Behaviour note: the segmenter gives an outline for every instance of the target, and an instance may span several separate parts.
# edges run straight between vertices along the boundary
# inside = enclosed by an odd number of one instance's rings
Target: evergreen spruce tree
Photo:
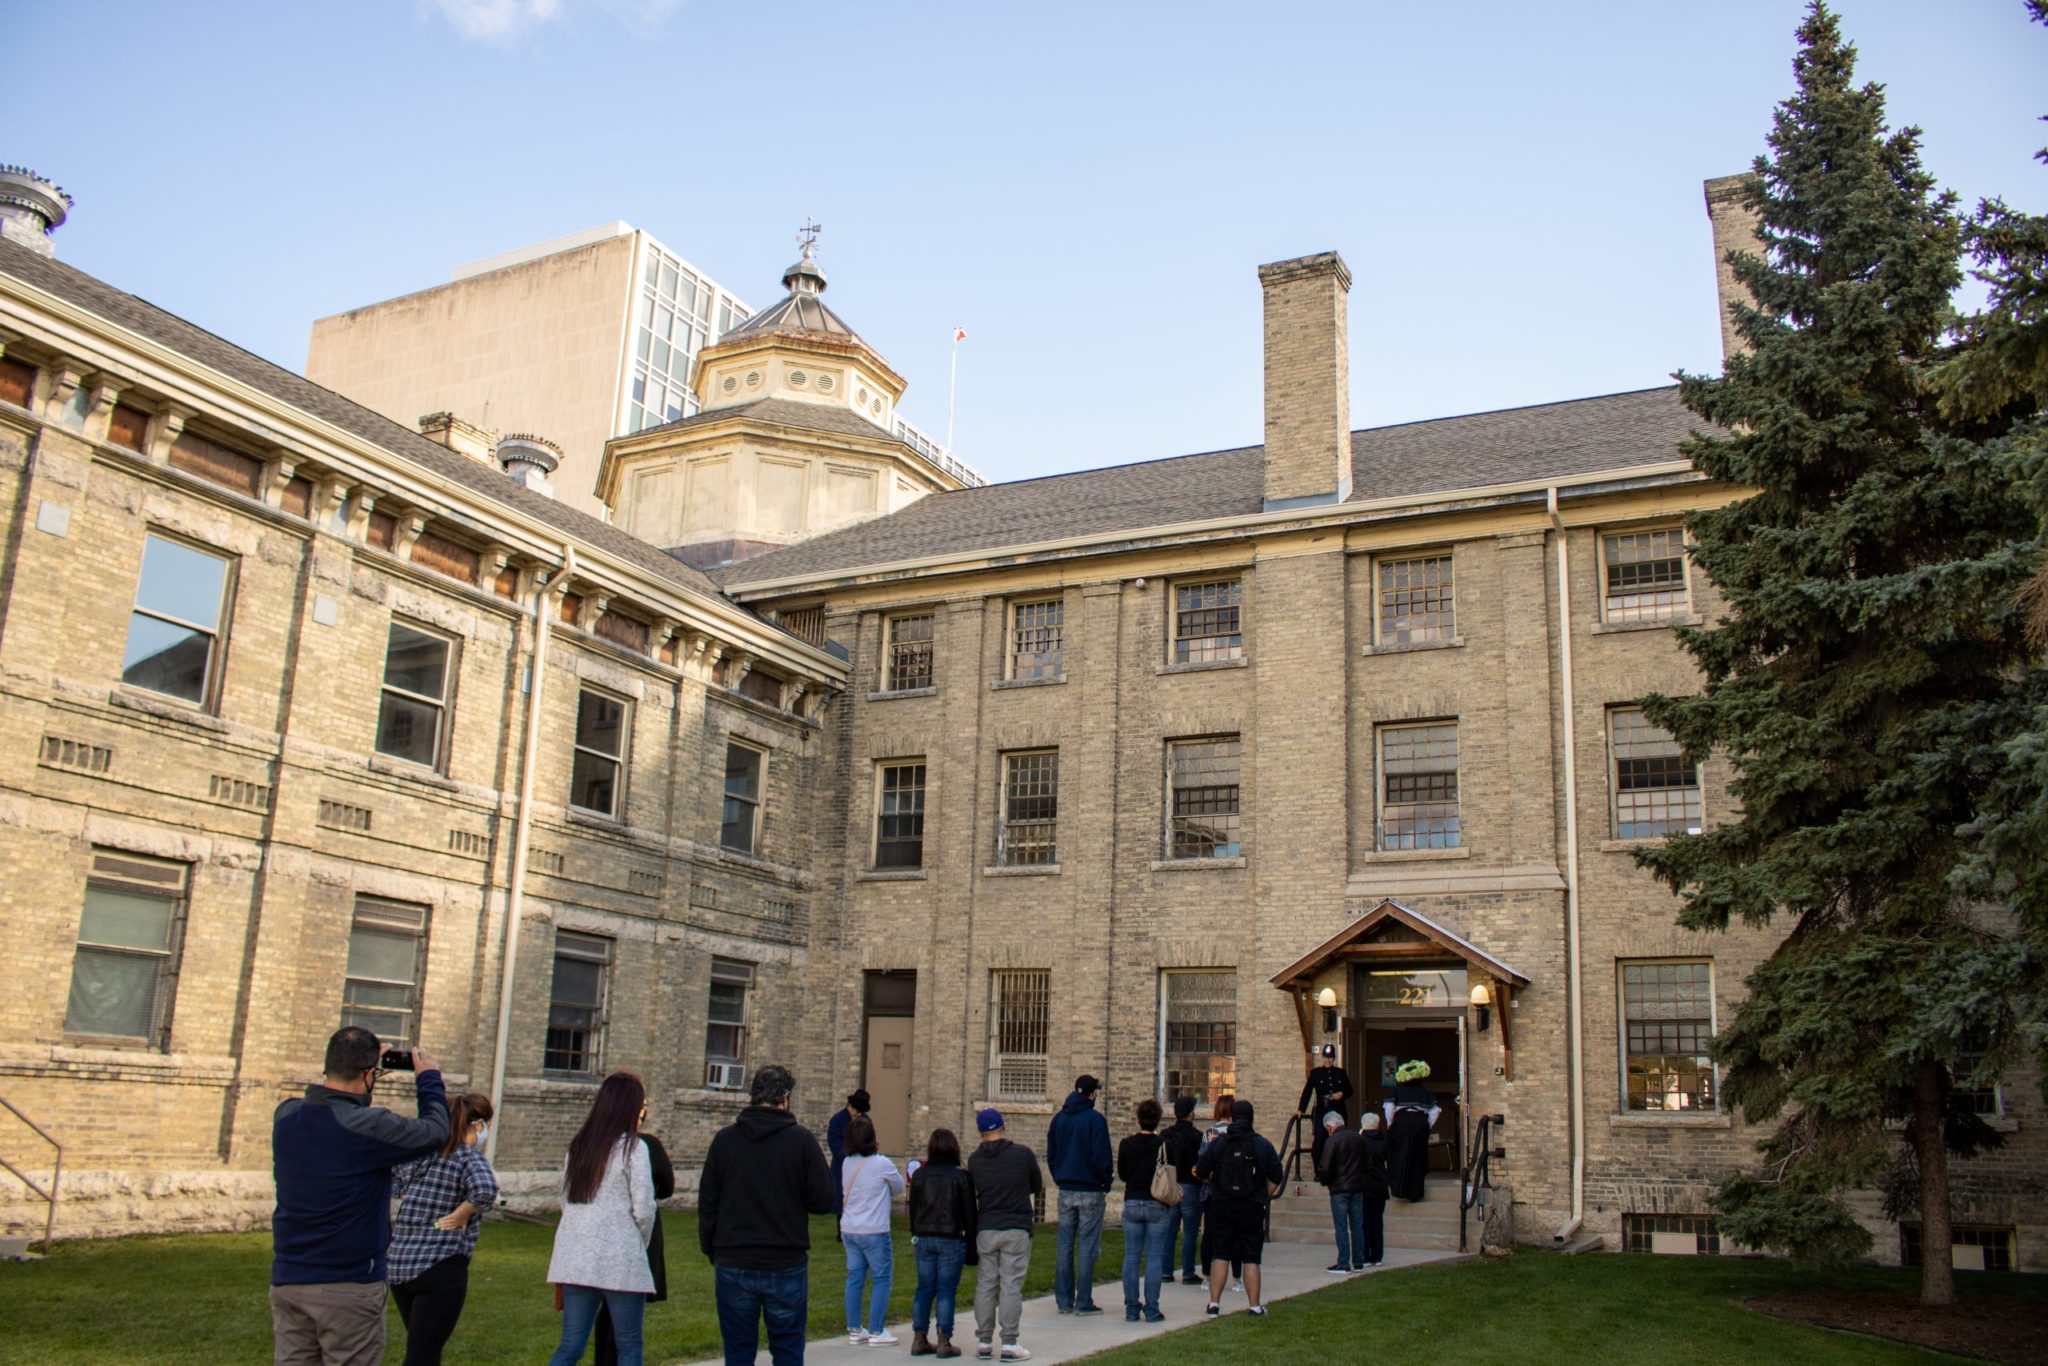
[[[1960,279],[1961,224],[1920,163],[1918,129],[1887,130],[1881,87],[1854,84],[1854,54],[1826,6],[1815,2],[1798,31],[1797,92],[1781,106],[1748,190],[1763,251],[1730,258],[1755,305],[1734,310],[1747,352],[1730,357],[1721,378],[1680,375],[1683,402],[1725,435],[1696,434],[1684,451],[1707,476],[1754,493],[1687,519],[1695,560],[1728,604],[1715,625],[1680,632],[1705,677],[1697,696],[1647,699],[1645,709],[1695,757],[1725,753],[1740,812],[1702,835],[1678,835],[1638,858],[1681,894],[1680,924],[1697,930],[1782,923],[1789,933],[1747,982],[1747,997],[1715,1044],[1726,1102],[1773,1130],[1760,1169],[1725,1180],[1716,1193],[1724,1237],[1812,1258],[1862,1254],[1871,1240],[1841,1200],[1853,1188],[1885,1189],[1892,1218],[1918,1210],[1924,1238],[1923,1302],[1950,1303],[1948,1156],[1997,1141],[1956,1084],[1956,1066],[1986,1023],[2002,1038],[2013,1026],[2004,994],[1979,978],[2005,926],[1953,887],[1978,784],[1972,729],[2027,657],[2016,592],[2030,570],[2035,522],[2001,461],[1940,429],[1927,383],[1954,322],[1950,298]]]

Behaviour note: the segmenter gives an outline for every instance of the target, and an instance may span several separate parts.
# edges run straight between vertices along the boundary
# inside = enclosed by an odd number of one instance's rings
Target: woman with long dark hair
[[[909,1185],[909,1219],[915,1245],[917,1280],[913,1305],[911,1354],[955,1358],[961,1350],[952,1344],[957,1290],[964,1266],[973,1260],[977,1226],[977,1205],[973,1180],[962,1164],[958,1138],[951,1130],[940,1128],[929,1136],[926,1161],[914,1172]],[[936,1343],[927,1337],[936,1310]]]
[[[617,1071],[604,1079],[585,1122],[573,1138],[564,1162],[562,1215],[555,1237],[547,1279],[560,1288],[564,1318],[561,1339],[549,1366],[575,1366],[584,1353],[600,1303],[608,1309],[616,1338],[619,1366],[643,1366],[642,1325],[646,1301],[655,1288],[645,1250],[657,1217],[650,1156],[638,1133],[647,1110],[644,1085],[634,1074]]]
[[[449,1136],[439,1152],[398,1167],[393,1174],[393,1192],[400,1197],[387,1258],[387,1277],[398,1314],[407,1331],[405,1366],[439,1366],[444,1346],[457,1325],[466,1298],[469,1264],[478,1240],[482,1213],[496,1205],[498,1181],[480,1149],[494,1114],[489,1099],[480,1093],[457,1096],[452,1105]]]
[[[852,1345],[893,1346],[901,1340],[886,1330],[885,1314],[893,1277],[893,1256],[890,1235],[892,1198],[905,1192],[905,1181],[892,1160],[879,1154],[875,1125],[867,1115],[855,1117],[848,1126],[842,1180],[843,1209],[840,1226],[847,1264],[845,1303],[849,1341]],[[861,1314],[862,1288],[871,1278],[872,1291],[865,1320]]]

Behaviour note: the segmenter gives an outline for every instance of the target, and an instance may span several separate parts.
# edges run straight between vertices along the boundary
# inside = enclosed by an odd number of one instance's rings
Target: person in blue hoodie
[[[1100,1251],[1106,1196],[1114,1180],[1115,1168],[1106,1120],[1094,1107],[1101,1082],[1086,1073],[1076,1080],[1074,1089],[1050,1124],[1046,1150],[1047,1166],[1058,1188],[1058,1229],[1054,1292],[1058,1312],[1088,1315],[1102,1312],[1093,1300],[1094,1270]]]
[[[270,1294],[276,1363],[317,1363],[321,1366],[377,1366],[385,1348],[386,1252],[389,1243],[392,1169],[440,1149],[450,1133],[450,1112],[438,1063],[424,1048],[412,1050],[418,1117],[410,1119],[369,1103],[381,1072],[379,1039],[368,1029],[348,1025],[331,1036],[325,1052],[323,1082],[278,1105],[273,1122],[273,1171],[278,1201],[272,1218],[273,1254]]]

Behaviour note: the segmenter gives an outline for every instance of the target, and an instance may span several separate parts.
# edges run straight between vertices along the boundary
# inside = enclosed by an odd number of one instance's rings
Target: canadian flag
[[[956,343],[966,338],[967,334],[964,327],[956,327],[953,336],[953,341]]]

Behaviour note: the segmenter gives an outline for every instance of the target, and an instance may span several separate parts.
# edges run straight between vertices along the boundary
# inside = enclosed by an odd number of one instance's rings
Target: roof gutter
[[[1570,603],[1570,575],[1566,530],[1560,508],[1559,489],[1553,485],[1547,492],[1547,508],[1555,540],[1557,618],[1560,658],[1560,704],[1562,711],[1564,809],[1565,813],[1565,899],[1567,952],[1568,1034],[1567,1067],[1570,1099],[1571,1209],[1569,1220],[1554,1235],[1554,1242],[1564,1244],[1583,1222],[1585,1162],[1585,1092],[1583,1046],[1583,986],[1581,975],[1580,883],[1576,751],[1576,715]]]
[[[1443,495],[1408,495],[1352,501],[1309,510],[1290,509],[1125,529],[1040,542],[982,547],[970,552],[957,552],[864,566],[856,573],[818,572],[725,586],[730,597],[743,602],[851,582],[868,582],[953,566],[978,566],[992,557],[1014,558],[1113,545],[1121,549],[1140,539],[1163,539],[1215,532],[1309,529],[1345,523],[1373,513],[1426,507],[1433,512],[1453,511],[1530,495],[1546,496],[1553,505],[1560,489],[1579,490],[1620,480],[1652,480],[1697,472],[1690,460],[1673,461],[1595,471],[1568,478],[1514,482],[1456,491],[1456,502],[1441,502]]]

